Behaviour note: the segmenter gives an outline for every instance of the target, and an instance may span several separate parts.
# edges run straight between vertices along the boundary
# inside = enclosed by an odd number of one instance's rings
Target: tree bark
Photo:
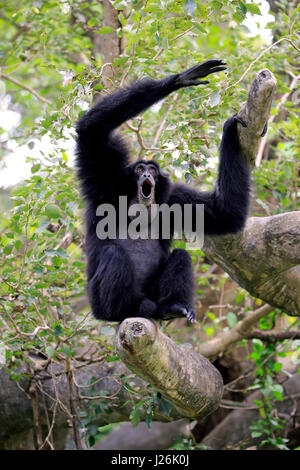
[[[257,153],[262,134],[266,123],[268,120],[273,97],[277,85],[277,81],[272,72],[267,69],[264,69],[256,73],[255,77],[251,85],[247,101],[243,108],[238,112],[238,116],[246,123],[247,127],[244,127],[238,123],[239,140],[240,146],[245,160],[252,166],[254,166]]]
[[[121,377],[130,375],[130,371],[120,361],[111,363],[87,365],[74,371],[76,382],[79,387],[84,385],[82,391],[85,396],[90,396],[104,394],[97,401],[108,404],[110,413],[102,412],[97,418],[95,422],[99,427],[111,423],[116,423],[130,420],[130,413],[139,401],[148,397],[147,384],[138,377],[129,378],[130,383],[137,393],[133,394],[124,387]],[[11,380],[4,368],[0,369],[0,449],[12,449],[35,448],[34,439],[34,422],[32,402],[27,392],[31,380],[22,376],[19,382]],[[68,432],[71,415],[68,411],[69,402],[67,378],[64,364],[49,364],[46,373],[42,368],[39,360],[32,359],[32,366],[35,371],[35,380],[40,408],[40,421],[43,432],[43,439],[48,434],[49,426],[48,420],[56,419],[53,431],[55,443],[54,448],[64,449],[64,441]],[[184,417],[172,405],[168,414],[162,412],[158,403],[154,405],[152,419],[153,421],[168,422],[180,419]],[[80,399],[80,410],[88,410],[89,399]],[[146,407],[139,407],[141,421],[145,421],[146,415]],[[97,383],[89,387],[85,386],[97,377]],[[27,372],[24,367],[19,372]],[[47,411],[48,419],[45,412]]]
[[[300,217],[300,212],[291,212],[268,217],[250,217],[243,232],[238,235],[228,235],[220,237],[206,237],[204,248],[206,255],[220,266],[240,285],[252,295],[263,300],[271,305],[282,309],[290,315],[295,316],[300,315]]]
[[[102,65],[102,69],[101,80],[104,86],[108,90],[113,88],[114,83],[118,69],[112,65],[115,59],[119,57],[123,53],[124,47],[124,38],[122,35],[118,36],[118,30],[121,31],[121,24],[118,17],[119,12],[112,4],[111,0],[102,0],[103,8],[103,19],[102,26],[107,26],[115,30],[113,32],[102,34],[93,33],[92,38],[93,38],[94,54],[101,51]],[[100,97],[97,93],[93,96],[96,103]]]
[[[250,294],[263,300],[271,305],[282,309],[290,315],[300,316],[300,212],[295,211],[268,217],[250,217],[243,232],[237,235],[230,235],[215,237],[206,237],[203,249],[207,256],[225,270],[236,282],[247,290]],[[250,166],[254,164],[264,125],[268,118],[273,95],[276,88],[276,78],[267,68],[257,73],[251,86],[246,104],[238,114],[246,123],[247,128],[238,123],[239,141],[243,155]]]

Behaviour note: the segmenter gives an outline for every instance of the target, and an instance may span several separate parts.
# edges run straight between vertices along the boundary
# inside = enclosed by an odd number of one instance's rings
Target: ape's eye
[[[149,169],[150,172],[154,177],[157,173],[157,171],[155,167],[154,166],[150,166]]]
[[[144,170],[143,166],[138,166],[136,169],[136,173],[139,174],[141,174]]]

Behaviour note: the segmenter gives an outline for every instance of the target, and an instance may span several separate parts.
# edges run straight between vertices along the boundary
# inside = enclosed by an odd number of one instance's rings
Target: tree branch
[[[197,419],[202,418],[213,412],[218,406],[222,397],[223,385],[221,376],[215,367],[206,359],[192,350],[175,344],[172,340],[161,332],[156,323],[144,318],[127,318],[121,324],[116,336],[116,349],[123,362],[132,370],[160,391],[168,401],[172,403],[182,416]]]
[[[220,237],[206,237],[203,249],[208,257],[224,269],[235,281],[252,295],[263,300],[273,306],[283,309],[286,313],[296,316],[300,316],[300,230],[300,213],[295,211],[268,217],[252,217],[248,219],[244,231],[237,235],[228,235]]]
[[[243,108],[239,111],[238,115],[247,125],[246,129],[240,124],[238,125],[239,139],[240,146],[244,157],[251,166],[254,166],[256,156],[265,124],[268,120],[273,97],[277,84],[276,78],[274,76],[268,69],[263,69],[256,74],[250,88],[247,101]]]
[[[210,340],[204,343],[199,345],[199,352],[207,357],[211,357],[216,355],[223,351],[230,345],[245,338],[252,337],[248,335],[250,335],[252,330],[253,325],[255,325],[259,319],[264,317],[274,309],[269,305],[264,305],[258,309],[253,312],[249,314],[233,328],[227,331],[224,331]]]
[[[43,102],[51,105],[52,103],[51,101],[41,95],[32,88],[27,85],[24,84],[18,80],[9,75],[6,74],[2,72],[0,72],[0,78],[2,78],[13,83],[22,88],[28,91],[38,99]]]
[[[300,339],[300,330],[282,331],[283,332],[273,330],[269,331],[255,330],[254,329],[251,333],[251,334],[247,336],[249,340],[251,338],[261,339],[263,341],[267,342],[271,342],[271,343],[283,340],[292,339],[292,340],[296,339]]]
[[[270,117],[269,122],[270,123],[274,121],[276,116],[277,116],[280,109],[284,104],[287,100],[293,90],[296,88],[298,80],[300,80],[300,76],[296,76],[293,74],[291,74],[292,78],[291,82],[289,86],[290,90],[289,92],[283,94],[281,98],[277,104],[275,108],[277,112]],[[262,139],[259,145],[259,146],[256,158],[255,163],[257,167],[260,166],[263,156],[264,150],[267,140],[267,133]]]

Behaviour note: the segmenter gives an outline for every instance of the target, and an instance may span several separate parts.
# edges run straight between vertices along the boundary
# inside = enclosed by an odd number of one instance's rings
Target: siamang
[[[204,233],[218,235],[238,232],[243,228],[247,216],[250,181],[250,171],[240,152],[237,134],[237,123],[247,126],[236,114],[225,122],[221,143],[218,178],[213,190],[209,192],[200,192],[184,184],[174,184],[155,161],[140,161],[130,164],[127,149],[121,137],[115,132],[116,128],[176,90],[185,87],[209,83],[198,79],[226,69],[223,60],[208,60],[181,73],[168,76],[162,80],[143,79],[106,97],[97,103],[80,118],[76,126],[77,136],[76,159],[77,170],[86,204],[86,219],[87,289],[93,314],[98,319],[120,322],[128,317],[145,317],[163,320],[178,317],[187,317],[192,322],[196,320],[193,305],[193,294],[194,288],[191,258],[187,251],[175,248],[170,254],[172,235],[167,239],[137,239],[117,237],[113,239],[99,239],[96,232],[97,222],[97,207],[104,203],[114,205],[118,214],[119,196],[127,196],[130,205],[138,201],[148,207],[154,204],[180,205],[191,204],[193,209],[198,204],[204,204]],[[131,221],[127,214],[126,223]]]

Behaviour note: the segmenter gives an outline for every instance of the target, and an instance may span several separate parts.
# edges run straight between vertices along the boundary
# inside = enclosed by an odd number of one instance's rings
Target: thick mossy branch
[[[121,359],[131,370],[151,384],[178,410],[181,416],[196,419],[202,418],[213,412],[219,405],[222,397],[223,385],[221,375],[213,365],[204,357],[190,349],[176,344],[168,337],[160,331],[157,324],[153,321],[143,318],[128,318],[121,323],[116,336],[116,349]]]
[[[300,316],[300,212],[291,212],[268,217],[250,217],[243,232],[238,235],[228,235],[220,237],[206,237],[204,248],[206,255],[220,266],[240,285],[252,295],[261,299],[273,306],[281,308],[289,315]]]

